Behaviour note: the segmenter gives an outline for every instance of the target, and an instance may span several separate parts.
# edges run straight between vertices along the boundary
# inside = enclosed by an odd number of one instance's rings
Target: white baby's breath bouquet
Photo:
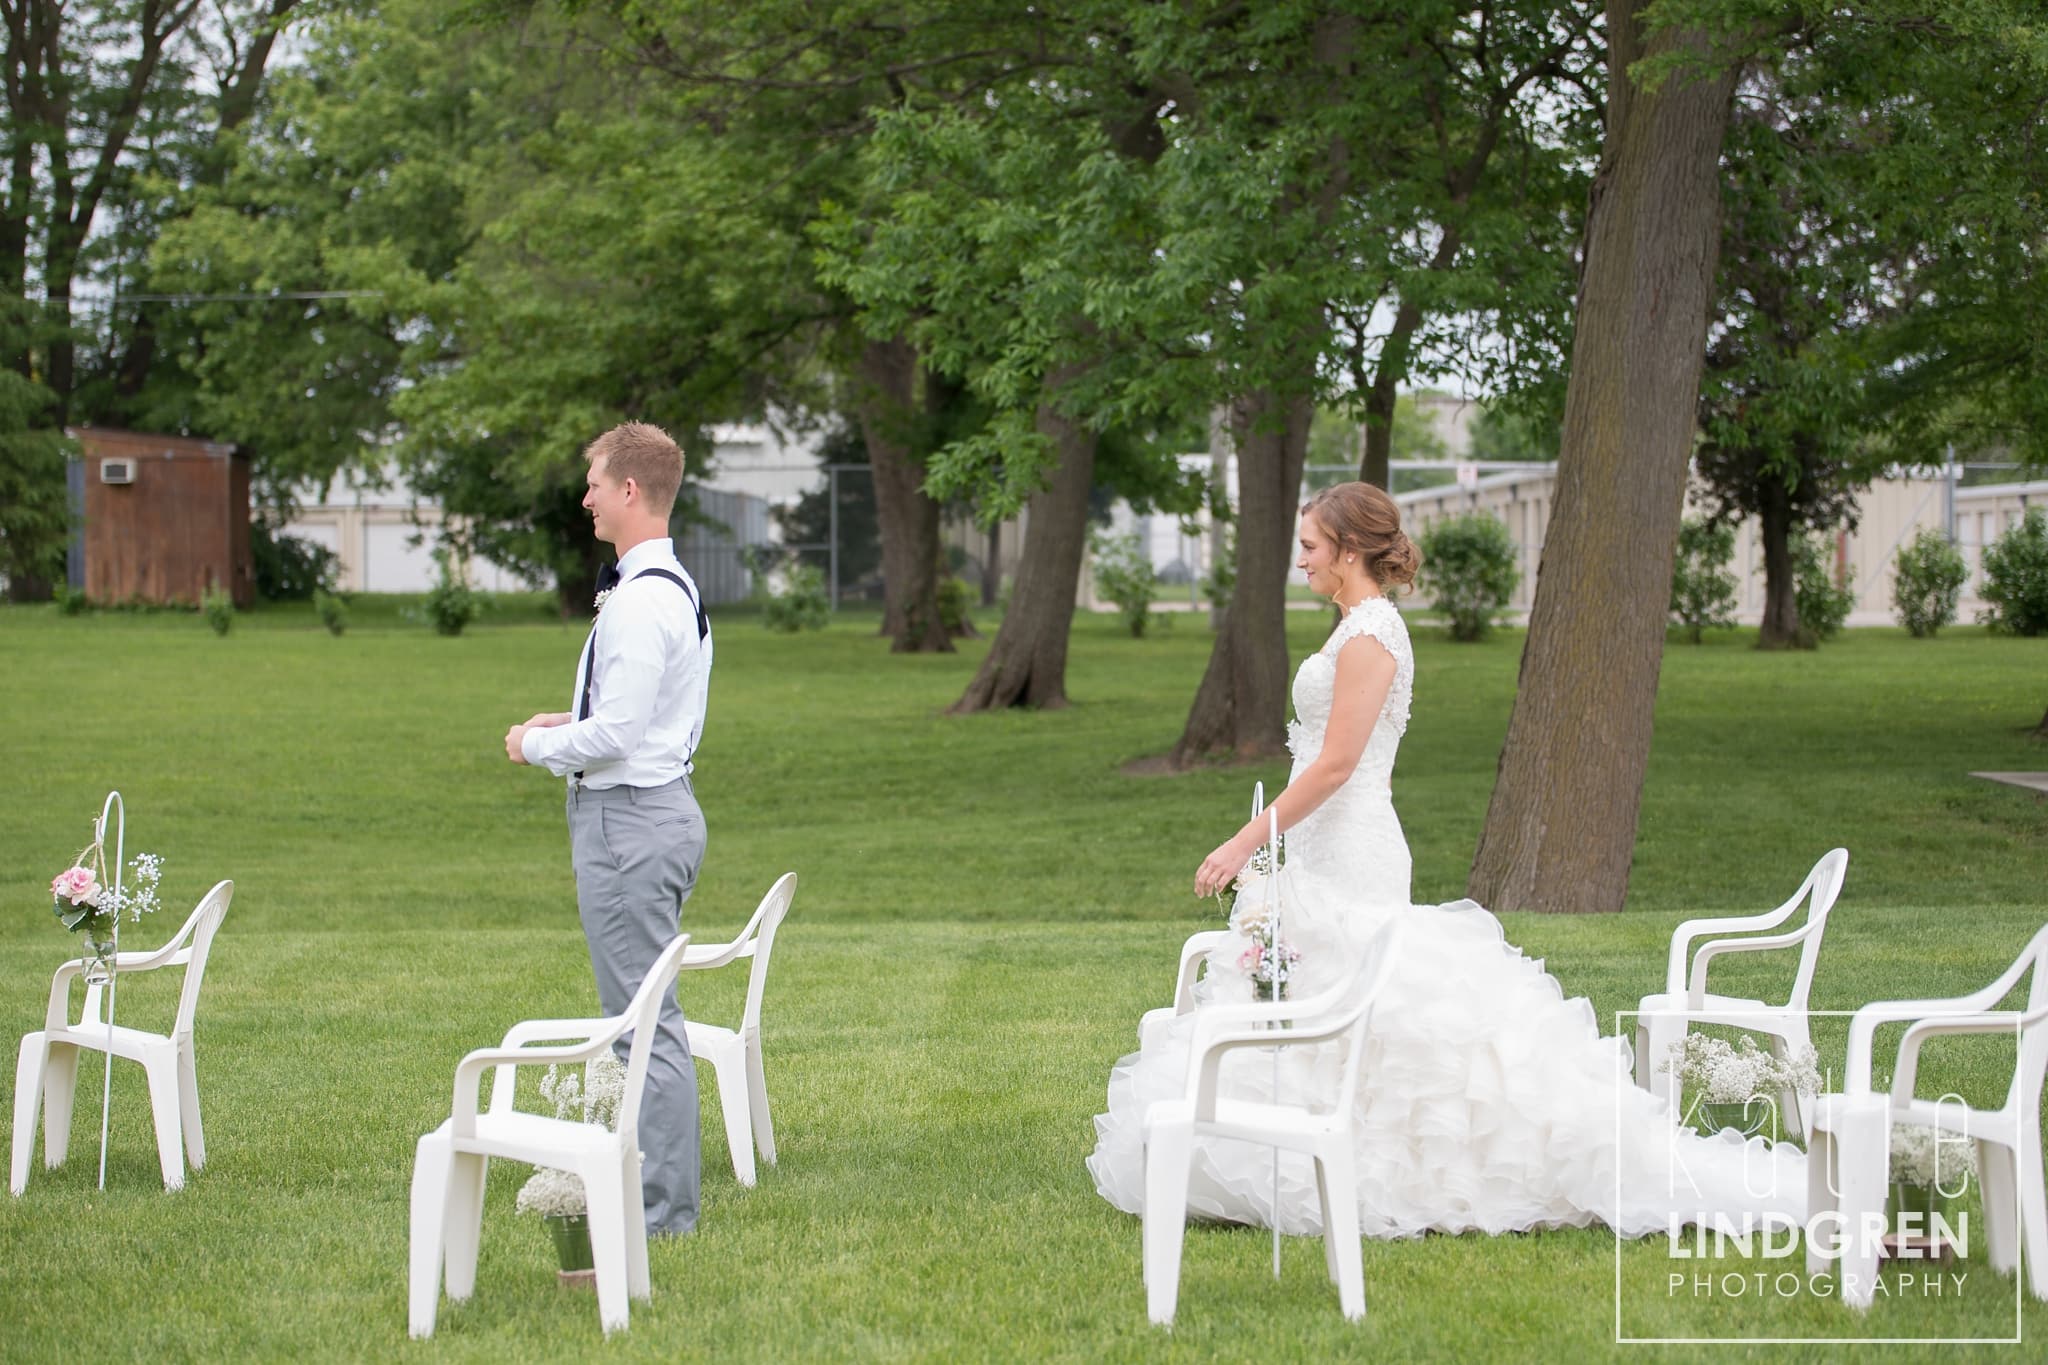
[[[626,1066],[608,1051],[589,1061],[581,1074],[550,1064],[540,1084],[541,1095],[553,1104],[557,1119],[586,1122],[614,1129],[625,1090]],[[538,1167],[516,1195],[515,1211],[549,1217],[574,1217],[587,1213],[587,1197],[581,1180],[571,1173],[548,1167]]]
[[[1689,1033],[1681,1042],[1673,1044],[1660,1070],[1675,1074],[1687,1090],[1692,1091],[1700,1102],[1712,1104],[1745,1104],[1754,1099],[1773,1097],[1782,1090],[1808,1097],[1817,1093],[1820,1082],[1817,1058],[1812,1047],[1801,1048],[1782,1059],[1759,1047],[1752,1037],[1744,1036],[1737,1047],[1720,1038],[1701,1033]]]
[[[1890,1129],[1890,1169],[1893,1182],[1937,1187],[1948,1193],[1959,1192],[1961,1183],[1976,1175],[1975,1142],[1919,1124],[1894,1124]]]

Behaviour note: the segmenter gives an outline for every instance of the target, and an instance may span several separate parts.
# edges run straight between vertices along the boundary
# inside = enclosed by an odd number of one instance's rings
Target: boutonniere
[[[614,589],[607,588],[596,593],[593,604],[593,615],[600,613]]]

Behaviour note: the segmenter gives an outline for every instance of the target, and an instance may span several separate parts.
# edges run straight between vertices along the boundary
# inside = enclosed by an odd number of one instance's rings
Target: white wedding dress
[[[1405,919],[1390,981],[1374,1007],[1356,1106],[1361,1231],[1374,1238],[1606,1224],[1628,1237],[1666,1231],[1674,1224],[1777,1216],[1804,1221],[1804,1155],[1729,1131],[1705,1138],[1679,1126],[1668,1104],[1635,1087],[1627,1044],[1601,1035],[1589,1001],[1566,998],[1557,979],[1505,941],[1499,921],[1469,899],[1437,907],[1410,904],[1411,860],[1388,787],[1413,696],[1413,654],[1399,611],[1377,596],[1354,608],[1296,674],[1290,743],[1295,777],[1319,754],[1333,698],[1336,652],[1356,636],[1375,638],[1397,661],[1394,682],[1356,770],[1339,790],[1286,834],[1278,881],[1283,941],[1301,953],[1287,994],[1303,999],[1347,978],[1363,946],[1391,916]],[[1101,1196],[1128,1213],[1144,1209],[1142,1121],[1151,1101],[1184,1096],[1193,1013],[1186,1013],[1113,1069],[1089,1167]],[[1273,1149],[1213,1137],[1197,1141],[1188,1202],[1194,1216],[1310,1234],[1321,1231],[1317,1197],[1308,1159],[1288,1154],[1280,1163],[1276,1213]],[[1311,1104],[1336,1090],[1339,1044],[1286,1050],[1277,1081],[1285,1102]],[[1240,931],[1211,960],[1197,999],[1251,1001],[1254,988],[1238,960],[1253,941]],[[1271,1100],[1275,1081],[1272,1055],[1241,1050],[1225,1062],[1226,1094]],[[1252,910],[1266,897],[1257,875],[1248,873],[1237,905]]]

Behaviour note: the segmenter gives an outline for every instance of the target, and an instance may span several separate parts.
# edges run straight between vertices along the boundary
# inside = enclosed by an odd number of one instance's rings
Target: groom
[[[688,777],[704,724],[712,655],[710,631],[697,588],[675,557],[667,525],[684,471],[680,449],[660,428],[632,421],[608,431],[587,446],[587,491],[581,505],[592,514],[595,537],[617,551],[617,566],[599,573],[598,616],[578,667],[572,712],[538,714],[506,732],[505,751],[512,762],[537,765],[568,779],[567,811],[580,914],[605,1015],[622,1014],[659,955],[679,932],[680,906],[691,894],[706,848],[706,829]],[[696,1224],[699,1200],[699,1097],[681,1009],[672,990],[662,1004],[650,1055],[639,1124],[647,1230],[654,1235],[686,1233]]]

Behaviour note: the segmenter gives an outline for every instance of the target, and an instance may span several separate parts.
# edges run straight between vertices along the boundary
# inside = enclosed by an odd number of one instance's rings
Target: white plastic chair
[[[1174,1018],[1195,1008],[1194,991],[1210,955],[1233,937],[1229,930],[1210,930],[1195,933],[1185,940],[1181,951],[1171,1006],[1147,1010],[1139,1020],[1140,1050],[1150,1050],[1155,1044],[1155,1035]],[[1263,782],[1255,784],[1251,815],[1255,820],[1264,810]],[[1272,865],[1277,868],[1279,847],[1277,839],[1268,844]]]
[[[1671,939],[1664,992],[1643,996],[1638,1006],[1634,1063],[1636,1084],[1678,1105],[1681,1097],[1676,1073],[1668,1068],[1672,1049],[1697,1025],[1729,1026],[1766,1035],[1772,1052],[1781,1057],[1811,1045],[1808,1010],[1811,987],[1827,918],[1841,890],[1849,856],[1846,849],[1835,848],[1817,861],[1797,893],[1775,910],[1756,916],[1688,920],[1680,925]],[[1784,1004],[1711,993],[1705,987],[1710,960],[1724,954],[1794,947],[1801,949],[1791,993]],[[1750,938],[1712,938],[1692,950],[1694,940],[1713,933],[1758,933],[1785,923],[1803,902],[1810,906],[1804,921],[1796,930]],[[1779,1097],[1787,1118],[1806,1131],[1809,1119],[1795,1094],[1787,1090]]]
[[[766,1084],[760,1030],[762,1003],[775,934],[792,905],[798,877],[793,871],[780,877],[766,894],[740,935],[727,944],[692,947],[683,954],[682,971],[719,968],[743,957],[752,959],[742,1023],[738,1031],[692,1020],[684,1021],[693,1058],[710,1063],[716,1074],[729,1149],[737,1179],[744,1187],[756,1185],[756,1147],[761,1160],[772,1166],[777,1159]]]
[[[78,1021],[67,1020],[70,982],[85,973],[90,959],[77,959],[61,964],[53,977],[43,1029],[23,1036],[17,1058],[10,1189],[16,1197],[26,1192],[38,1106],[42,1109],[46,1168],[56,1169],[67,1157],[80,1050],[97,1051],[141,1063],[147,1077],[162,1175],[167,1190],[183,1188],[187,1162],[194,1170],[204,1166],[205,1155],[194,1054],[194,1025],[197,1003],[211,944],[232,899],[233,881],[222,880],[208,892],[171,940],[153,952],[119,952],[110,965],[123,976],[172,966],[185,969],[172,1030],[165,1036],[117,1024],[110,1030],[102,1008],[102,985],[88,981]]]
[[[1242,1005],[1209,1004],[1198,1011],[1192,1039],[1186,1097],[1152,1102],[1144,1116],[1145,1172],[1143,1262],[1149,1317],[1155,1324],[1170,1325],[1176,1312],[1193,1146],[1196,1138],[1225,1138],[1305,1153],[1313,1159],[1322,1214],[1326,1269],[1338,1287],[1341,1310],[1347,1319],[1362,1319],[1365,1308],[1357,1198],[1354,1120],[1358,1079],[1373,1004],[1397,954],[1399,924],[1382,929],[1367,947],[1350,980],[1308,1000]],[[1221,1063],[1228,1052],[1319,1045],[1342,1047],[1341,1079],[1325,1110],[1296,1105],[1227,1099],[1218,1094]]]
[[[2044,926],[2012,965],[1992,984],[1964,997],[1867,1003],[1852,1018],[1842,1093],[1822,1095],[1816,1102],[1808,1156],[1808,1224],[1828,1209],[1839,1213],[1843,1246],[1808,1237],[1808,1273],[1821,1274],[1831,1260],[1840,1260],[1841,1298],[1852,1307],[1867,1308],[1872,1301],[1889,1178],[1891,1125],[1917,1125],[1975,1143],[1990,1266],[2001,1274],[2015,1271],[2022,1246],[2031,1293],[2048,1301],[2048,1190],[2044,1190],[2040,1104],[2048,1057],[2048,926]],[[1975,1109],[1955,1099],[1927,1100],[1913,1097],[1920,1046],[1928,1037],[1960,1034],[2018,1034],[2018,1057],[2004,1104],[1995,1110]],[[1890,1093],[1871,1093],[1873,1035],[1882,1024],[1909,1022],[1901,1041]],[[1994,1009],[2031,969],[2032,978],[2023,1010]]]
[[[495,1156],[564,1170],[579,1177],[585,1191],[600,1320],[605,1333],[628,1327],[630,1298],[651,1296],[637,1121],[661,1002],[671,994],[689,937],[682,935],[665,948],[622,1015],[606,1019],[524,1021],[511,1027],[499,1047],[471,1051],[456,1067],[452,1117],[418,1141],[410,1201],[409,1328],[415,1339],[433,1335],[444,1263],[446,1292],[452,1301],[467,1300],[474,1290],[488,1158]],[[517,1066],[581,1064],[603,1054],[629,1029],[633,1035],[616,1129],[517,1111],[513,1106]],[[480,1078],[495,1067],[489,1111],[479,1114]],[[578,1038],[574,1044],[530,1046],[538,1040]]]

